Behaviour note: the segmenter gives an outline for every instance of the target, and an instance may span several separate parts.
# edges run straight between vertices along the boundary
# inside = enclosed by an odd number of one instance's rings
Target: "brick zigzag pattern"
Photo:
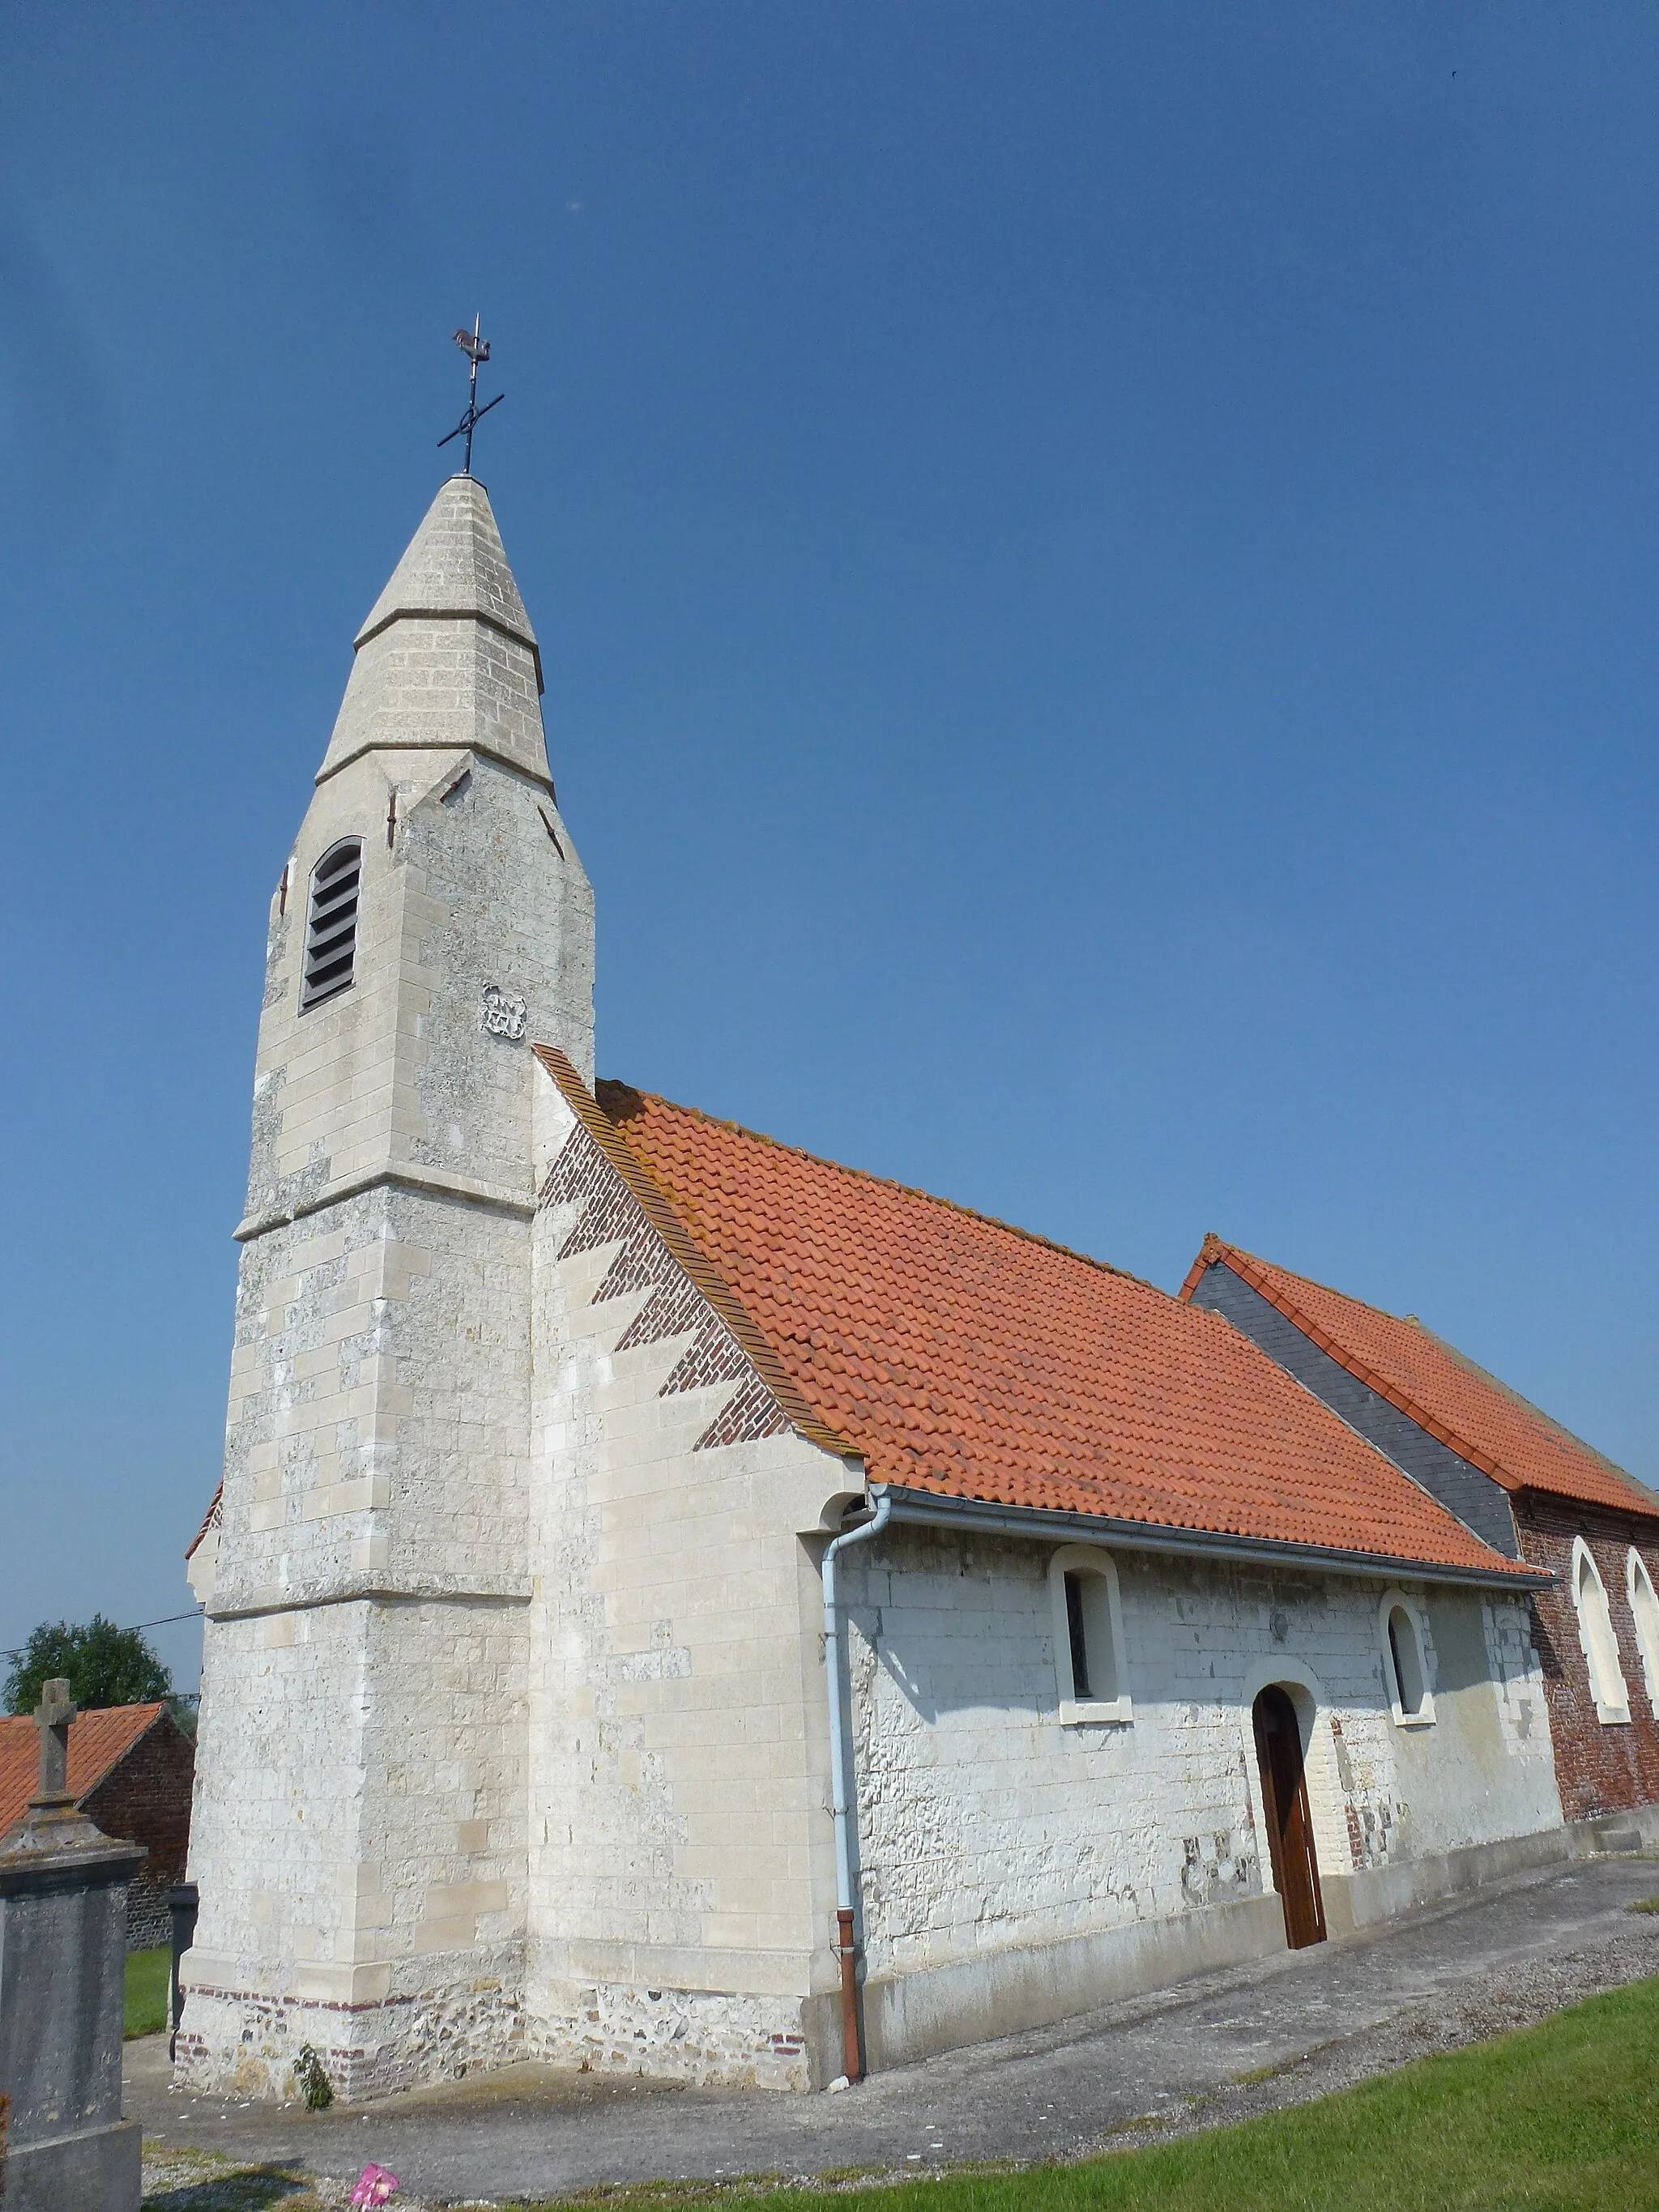
[[[565,1260],[619,1240],[621,1248],[594,1295],[595,1305],[641,1288],[652,1293],[617,1346],[618,1352],[690,1333],[693,1340],[660,1389],[661,1397],[736,1381],[739,1386],[693,1447],[697,1450],[763,1438],[787,1431],[790,1425],[763,1379],[647,1219],[621,1176],[585,1127],[579,1121],[551,1166],[538,1198],[541,1208],[572,1202],[580,1207],[574,1225],[559,1250]]]

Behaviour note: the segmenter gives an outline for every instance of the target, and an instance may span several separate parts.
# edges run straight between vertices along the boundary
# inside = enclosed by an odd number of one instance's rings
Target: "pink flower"
[[[386,2204],[400,2186],[398,2178],[389,2171],[374,2163],[366,2165],[348,2201],[351,2206],[379,2206]]]

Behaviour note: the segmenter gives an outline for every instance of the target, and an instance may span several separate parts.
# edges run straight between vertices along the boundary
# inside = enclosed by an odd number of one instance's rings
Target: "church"
[[[1659,1835],[1659,1501],[1426,1333],[1210,1240],[1179,1297],[1043,1238],[594,1074],[594,901],[549,768],[540,652],[481,483],[445,483],[357,635],[349,680],[291,854],[271,894],[222,1483],[188,1559],[206,1626],[190,1871],[201,1895],[176,2060],[180,2081],[243,2096],[289,2098],[303,2045],[353,2100],[527,2057],[693,2081],[805,2090],[1071,2014],[1217,1966],[1332,1938],[1494,1875]]]

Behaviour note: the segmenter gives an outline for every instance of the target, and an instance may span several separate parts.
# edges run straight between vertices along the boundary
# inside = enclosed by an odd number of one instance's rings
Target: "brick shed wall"
[[[128,1890],[128,1949],[134,1950],[171,1943],[171,1920],[167,1901],[167,1889],[184,1880],[188,1848],[195,1753],[194,1745],[168,1717],[156,1721],[98,1786],[82,1801],[84,1812],[107,1835],[143,1844],[150,1855]]]
[[[1542,1665],[1564,1816],[1571,1821],[1659,1801],[1659,1735],[1627,1591],[1626,1558],[1633,1543],[1659,1588],[1659,1525],[1541,1493],[1522,1492],[1514,1501],[1524,1558],[1556,1573],[1560,1586],[1536,1595],[1534,1638]],[[1574,1539],[1583,1536],[1603,1582],[1629,1698],[1630,1723],[1604,1724],[1597,1717],[1571,1589],[1570,1569]]]

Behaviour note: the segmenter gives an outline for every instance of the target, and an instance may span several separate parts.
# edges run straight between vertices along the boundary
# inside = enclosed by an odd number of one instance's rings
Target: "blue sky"
[[[505,392],[477,453],[544,648],[555,774],[599,901],[599,1069],[1023,1223],[1175,1287],[1206,1229],[1435,1326],[1648,1480],[1659,1481],[1655,1193],[1656,609],[1659,609],[1659,18],[1650,7],[1003,4],[946,0],[216,9],[164,4],[9,10],[0,92],[0,732],[4,736],[3,1022],[0,1646],[58,1613],[150,1620],[189,1604],[179,1555],[217,1479],[265,904],[323,751],[359,623],[446,470],[434,446],[465,399],[451,330],[481,307]],[[156,1638],[189,1674],[191,1629]]]

